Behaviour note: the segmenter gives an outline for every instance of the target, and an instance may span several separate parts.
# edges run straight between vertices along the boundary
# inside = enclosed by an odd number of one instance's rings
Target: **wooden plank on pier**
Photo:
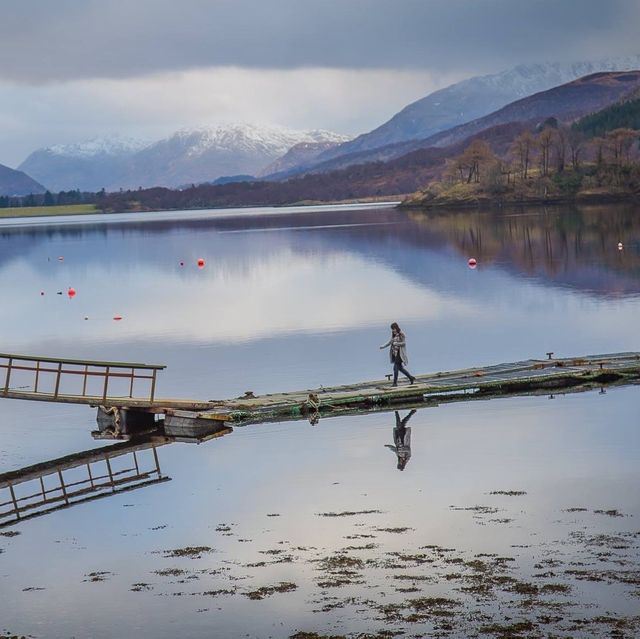
[[[616,381],[631,381],[640,379],[640,353],[630,352],[558,359],[532,360],[416,376],[414,385],[401,380],[396,388],[388,380],[376,380],[339,386],[256,396],[250,395],[235,399],[213,402],[215,409],[191,412],[191,419],[219,419],[226,414],[237,423],[252,423],[282,419],[317,417],[341,412],[348,408],[366,410],[376,406],[437,401],[446,396],[450,399],[466,400],[472,395],[486,398],[499,396],[523,394],[542,389],[562,390],[581,385],[596,386]],[[183,419],[189,418],[184,412]]]

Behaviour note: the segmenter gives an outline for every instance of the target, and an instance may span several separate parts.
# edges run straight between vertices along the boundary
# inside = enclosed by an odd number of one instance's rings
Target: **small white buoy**
[[[623,243],[621,242],[619,242],[617,246],[618,250],[621,251],[623,250]]]

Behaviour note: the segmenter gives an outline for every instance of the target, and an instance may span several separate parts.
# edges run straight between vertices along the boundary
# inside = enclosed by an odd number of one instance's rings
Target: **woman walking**
[[[409,379],[412,385],[416,379],[408,372],[405,367],[408,363],[408,358],[406,348],[406,339],[398,324],[395,322],[390,325],[391,331],[391,337],[388,342],[380,346],[380,350],[389,347],[390,362],[393,364],[393,386],[397,386],[398,373],[401,372]]]

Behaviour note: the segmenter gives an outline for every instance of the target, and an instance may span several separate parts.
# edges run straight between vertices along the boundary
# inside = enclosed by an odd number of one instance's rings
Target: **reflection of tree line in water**
[[[460,211],[442,211],[409,212],[409,217],[418,227],[428,228],[432,233],[443,235],[448,243],[458,249],[463,255],[476,257],[480,263],[490,263],[498,260],[510,262],[529,273],[541,270],[550,275],[570,270],[574,266],[602,266],[616,273],[631,275],[640,272],[640,216],[632,205],[609,206],[549,207],[542,209],[509,209],[496,212]],[[623,250],[618,249],[618,242],[623,243]]]

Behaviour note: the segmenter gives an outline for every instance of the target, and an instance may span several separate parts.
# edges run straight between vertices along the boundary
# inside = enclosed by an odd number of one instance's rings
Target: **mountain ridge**
[[[367,151],[362,151],[324,161],[283,175],[274,176],[278,179],[287,179],[297,174],[314,173],[324,173],[345,168],[349,166],[370,162],[389,161],[416,150],[431,147],[448,147],[483,131],[499,125],[518,122],[533,122],[550,117],[555,117],[562,121],[571,121],[615,103],[626,96],[632,94],[640,88],[640,70],[617,72],[599,72],[573,81],[513,102],[490,114],[420,140],[415,140],[392,144]]]
[[[23,171],[16,170],[1,164],[0,165],[0,196],[6,197],[21,196],[32,194],[40,194],[46,191],[45,187]]]
[[[622,71],[640,68],[640,55],[608,58],[592,61],[580,61],[564,64],[556,62],[519,65],[498,73],[472,77],[431,93],[405,107],[380,126],[349,141],[322,155],[319,160],[324,161],[343,155],[372,149],[414,139],[424,139],[442,131],[489,114],[516,100],[566,83],[572,80],[601,71]]]
[[[80,189],[88,191],[109,190],[158,186],[178,187],[184,184],[209,182],[223,176],[257,173],[265,167],[287,153],[290,148],[301,143],[334,145],[345,141],[348,137],[333,132],[318,130],[300,131],[271,125],[265,126],[243,123],[206,127],[183,128],[160,140],[148,142],[126,138],[96,138],[83,143],[49,147],[36,150],[18,167],[56,190]]]

